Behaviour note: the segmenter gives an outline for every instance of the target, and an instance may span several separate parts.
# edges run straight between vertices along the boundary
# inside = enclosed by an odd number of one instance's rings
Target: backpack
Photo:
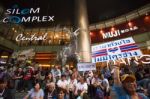
[[[96,94],[94,99],[104,99],[104,92],[100,89],[102,88],[97,88],[96,90]]]

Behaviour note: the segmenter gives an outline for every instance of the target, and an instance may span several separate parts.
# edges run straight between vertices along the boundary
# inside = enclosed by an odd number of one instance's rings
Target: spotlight
[[[115,28],[113,27],[112,26],[111,31],[115,31]]]
[[[100,32],[101,34],[105,32],[101,29]]]
[[[128,22],[128,26],[131,27],[133,26],[132,22]]]
[[[144,21],[149,23],[150,21],[150,14],[149,16],[147,12],[145,18],[144,16]]]
[[[94,33],[90,32],[90,36],[93,36],[93,34]]]

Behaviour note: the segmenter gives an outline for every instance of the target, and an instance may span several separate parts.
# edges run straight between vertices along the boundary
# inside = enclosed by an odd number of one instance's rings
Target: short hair
[[[41,89],[41,83],[38,81],[37,81],[33,84],[34,88],[36,84],[40,84],[39,85]]]

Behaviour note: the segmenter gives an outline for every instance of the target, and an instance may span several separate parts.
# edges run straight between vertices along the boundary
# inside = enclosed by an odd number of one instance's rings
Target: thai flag
[[[105,49],[101,49],[103,50],[97,50],[99,51],[92,52],[92,57],[103,56],[107,55],[107,50]]]
[[[119,45],[121,52],[125,52],[134,50],[138,50],[139,48],[135,43],[131,43],[133,44],[129,44],[120,46]]]

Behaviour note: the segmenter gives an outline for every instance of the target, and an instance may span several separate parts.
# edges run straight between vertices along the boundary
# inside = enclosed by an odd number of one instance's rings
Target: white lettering
[[[36,8],[34,11],[34,8],[31,8],[30,10],[30,14],[33,13],[39,13],[40,12],[40,8]]]
[[[7,17],[3,19],[3,23],[7,23],[8,21],[8,17]]]
[[[36,40],[34,41],[44,40],[48,39],[46,38],[48,34],[48,33],[43,34],[45,35],[40,36],[36,36],[36,34],[34,34],[29,37],[24,36],[23,34],[20,34],[16,36],[16,41],[22,41],[26,40],[27,42],[27,40],[31,41]]]
[[[49,16],[49,20],[47,21],[54,21],[54,16]]]
[[[5,14],[11,14],[11,9],[7,9]]]
[[[22,17],[22,22],[30,22],[31,18],[32,17],[26,17],[28,18]]]

